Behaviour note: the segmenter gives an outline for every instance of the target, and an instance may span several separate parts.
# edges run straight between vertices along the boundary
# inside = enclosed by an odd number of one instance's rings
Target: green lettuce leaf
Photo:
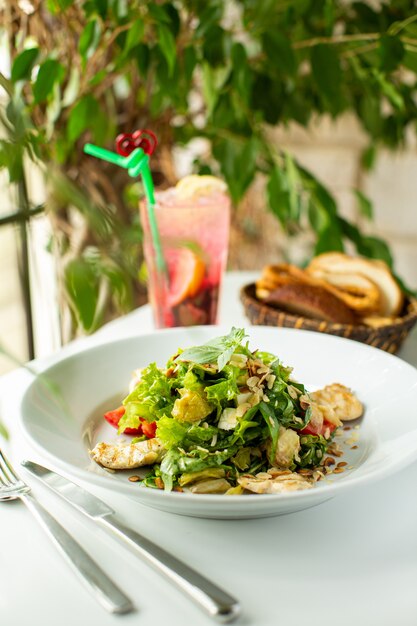
[[[205,388],[206,396],[209,401],[221,406],[223,408],[225,408],[229,402],[233,400],[238,396],[239,392],[235,379],[230,378],[211,385]]]
[[[302,468],[309,467],[316,467],[322,462],[330,442],[330,440],[326,440],[323,436],[307,435],[302,435],[300,439],[301,447],[299,453],[299,460],[296,464],[297,466]]]
[[[220,467],[225,461],[234,456],[240,446],[231,446],[226,449],[221,451],[217,450],[212,452],[201,448],[197,448],[186,453],[181,453],[177,461],[181,473],[186,472],[193,472],[202,470],[209,467]]]
[[[197,424],[187,423],[180,422],[173,418],[167,417],[162,417],[157,423],[156,437],[161,441],[166,449],[181,447],[187,450],[197,446],[207,446],[212,440],[214,435],[219,433],[219,429],[213,426],[204,427]]]
[[[280,424],[276,414],[269,404],[263,401],[262,401],[259,406],[260,411],[265,421],[268,428],[270,439],[271,437],[271,444],[269,456],[269,461],[273,464],[274,462],[276,451],[279,435],[279,428]]]
[[[169,450],[162,460],[160,467],[161,476],[164,482],[165,490],[171,491],[177,479],[177,477],[185,473],[199,472],[211,467],[222,467],[225,461],[234,456],[238,449],[238,445],[223,451],[211,452],[201,448],[197,448],[188,452],[178,449]]]
[[[158,368],[154,362],[142,371],[141,379],[133,391],[124,399],[125,413],[119,423],[119,432],[122,432],[127,427],[135,428],[139,423],[138,417],[143,418],[150,422],[157,420],[166,415],[170,415],[175,399],[171,393],[172,383],[175,379],[168,378],[163,371]]]
[[[171,491],[173,487],[175,478],[178,473],[179,473],[178,460],[180,456],[180,452],[176,448],[168,451],[163,458],[161,462],[160,469],[162,479],[164,483],[164,487],[166,491]]]
[[[156,437],[161,441],[165,448],[169,450],[177,447],[181,445],[189,429],[189,425],[180,422],[175,419],[165,416],[164,416],[157,421]]]
[[[207,446],[213,439],[214,435],[218,435],[221,431],[217,427],[208,425],[209,426],[205,427],[199,425],[193,424],[189,428],[184,441],[184,447],[188,449],[194,446]]]

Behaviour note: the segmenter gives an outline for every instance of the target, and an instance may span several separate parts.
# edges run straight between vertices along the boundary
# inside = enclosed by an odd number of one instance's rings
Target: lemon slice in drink
[[[181,199],[191,199],[203,196],[210,196],[214,193],[225,193],[227,190],[227,185],[221,179],[208,175],[190,175],[181,179],[177,184],[175,188],[176,189],[177,197]]]
[[[171,249],[168,259],[168,269],[170,281],[169,288],[168,302],[171,307],[175,306],[179,304],[189,297],[194,297],[199,291],[204,279],[205,271],[205,265],[201,258],[191,250],[187,248]]]

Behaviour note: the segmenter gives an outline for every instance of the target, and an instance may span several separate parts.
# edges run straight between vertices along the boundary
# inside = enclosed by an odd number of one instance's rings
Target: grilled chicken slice
[[[353,420],[359,418],[363,413],[363,405],[349,388],[339,383],[334,383],[312,393],[310,395],[314,402],[320,405],[329,405],[333,410],[336,417],[343,422]]]
[[[90,453],[92,459],[102,466],[112,469],[131,469],[160,462],[165,452],[165,449],[157,438],[153,438],[135,443],[127,444],[107,444],[103,442],[97,444]]]
[[[238,483],[245,489],[258,494],[276,494],[312,488],[312,483],[302,476],[296,473],[288,473],[278,476],[269,478],[262,476],[246,476],[244,475],[238,478]]]

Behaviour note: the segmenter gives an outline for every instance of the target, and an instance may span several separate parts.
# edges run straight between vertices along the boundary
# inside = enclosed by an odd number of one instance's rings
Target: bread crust
[[[303,283],[296,284],[292,283],[279,286],[275,290],[271,291],[265,300],[266,303],[291,313],[305,317],[343,324],[356,324],[358,321],[355,315],[345,303],[327,290],[320,286]]]

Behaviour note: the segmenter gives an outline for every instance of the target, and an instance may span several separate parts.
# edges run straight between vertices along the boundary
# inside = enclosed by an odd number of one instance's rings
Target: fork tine
[[[7,487],[11,486],[11,481],[4,463],[4,457],[0,450],[0,480],[3,485],[3,486]]]
[[[6,486],[10,486],[17,482],[21,481],[18,476],[17,476],[10,463],[0,448],[0,481]]]

